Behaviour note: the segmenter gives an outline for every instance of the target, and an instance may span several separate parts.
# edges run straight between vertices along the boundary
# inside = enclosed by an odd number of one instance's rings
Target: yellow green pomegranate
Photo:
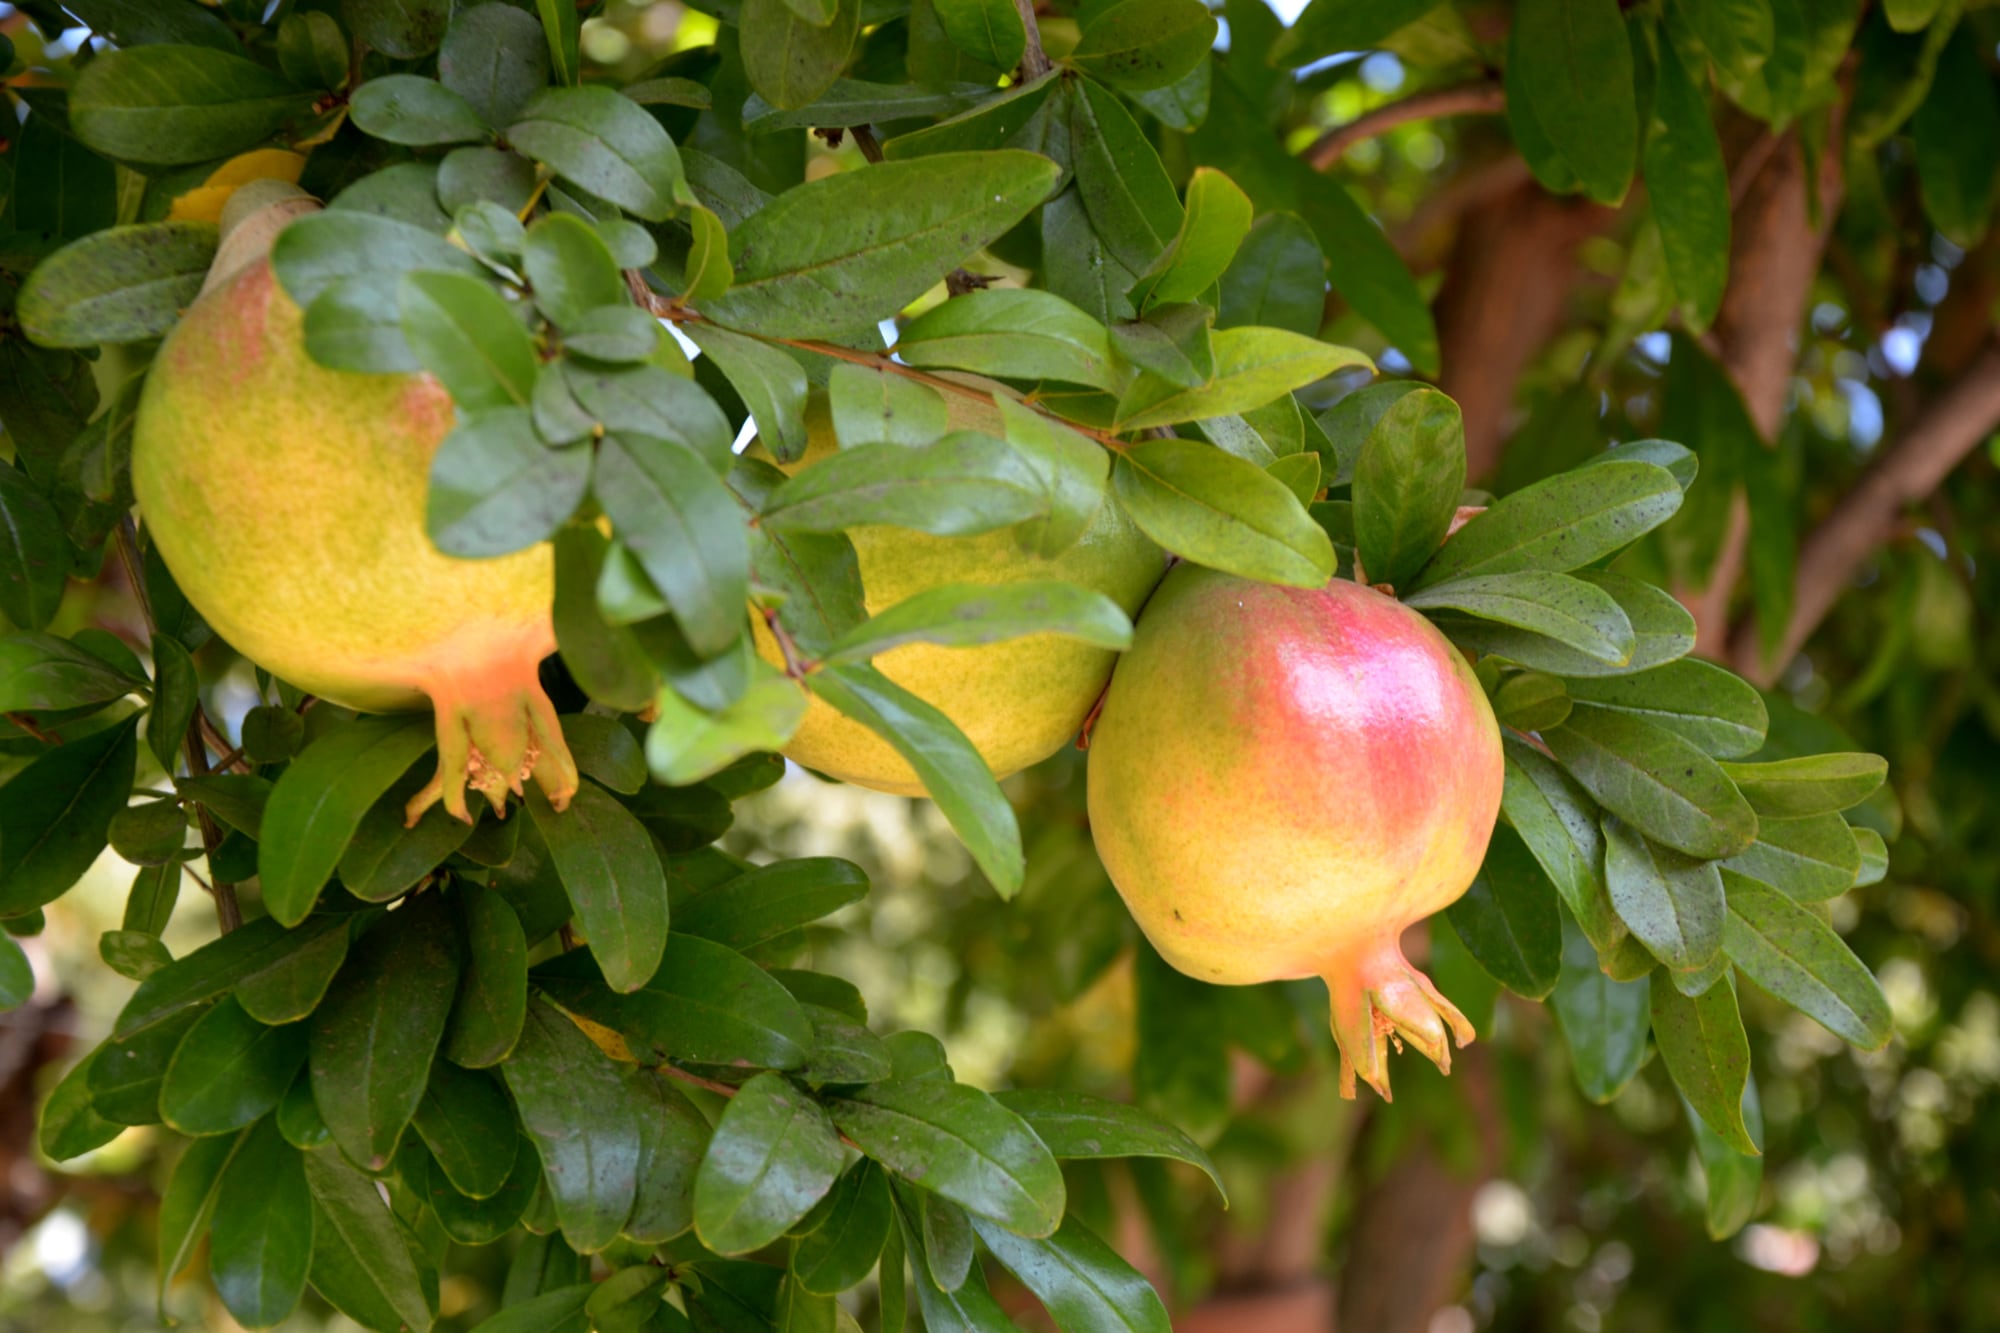
[[[1399,1035],[1449,1071],[1448,1030],[1463,1046],[1475,1035],[1462,1014],[1404,957],[1398,940],[1406,927],[1458,900],[1479,870],[1497,816],[1504,772],[1499,730],[1488,702],[1466,661],[1428,620],[1385,594],[1343,579],[1314,590],[1272,586],[1184,564],[1169,574],[1149,603],[1106,695],[1089,751],[1088,805],[1093,837],[1107,871],[1147,936],[1168,963],[1205,982],[1236,985],[1319,975],[1331,992],[1333,1031],[1343,1056],[1342,1091],[1352,1097],[1357,1074],[1388,1097],[1387,1040]]]
[[[499,809],[531,774],[559,809],[575,791],[578,776],[550,702],[537,681],[538,661],[552,650],[553,552],[545,545],[493,560],[463,560],[442,555],[427,539],[424,520],[430,458],[456,419],[451,396],[428,374],[361,375],[330,370],[313,361],[302,344],[302,312],[281,288],[264,253],[280,222],[312,206],[297,197],[235,219],[213,282],[164,342],[146,384],[134,431],[133,486],[148,533],[191,603],[226,641],[277,676],[332,702],[371,712],[435,708],[439,751],[438,773],[410,804],[411,821],[439,799],[460,819],[469,818],[464,789],[469,784]]]
[[[1055,753],[1076,735],[1111,674],[1115,653],[1057,634],[1040,634],[972,648],[909,644],[879,655],[874,664],[890,679],[943,711],[970,739],[996,777],[1004,778]],[[917,593],[943,585],[1059,580],[1093,589],[1135,614],[1165,568],[1165,556],[1107,498],[1080,540],[1051,560],[1023,551],[1011,529],[952,539],[889,526],[864,526],[848,531],[857,555],[867,612],[874,615]],[[911,766],[877,735],[814,698],[802,725],[783,753],[798,764],[857,785],[899,794],[922,795],[925,790]],[[977,397],[948,393],[949,428],[1002,433],[999,410]],[[788,472],[809,466],[838,448],[826,402],[817,395],[808,410],[808,449]],[[767,661],[783,665],[777,645],[755,615],[751,617],[758,648]]]

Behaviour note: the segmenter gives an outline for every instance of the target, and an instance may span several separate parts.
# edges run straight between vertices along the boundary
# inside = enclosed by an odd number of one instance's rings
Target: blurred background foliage
[[[1096,862],[1083,819],[1083,756],[1067,753],[1008,784],[1028,834],[1029,886],[1015,904],[997,902],[930,804],[823,783],[800,771],[741,805],[726,847],[749,858],[841,854],[867,867],[876,890],[811,938],[812,963],[860,985],[880,1029],[917,1025],[944,1035],[959,1078],[987,1086],[1056,1084],[1137,1098],[1211,1142],[1234,1206],[1147,1162],[1084,1165],[1070,1179],[1077,1206],[1180,1302],[1241,1290],[1296,1290],[1324,1303],[1315,1275],[1338,1277],[1343,1328],[1375,1331],[2000,1328],[2000,586],[2000,436],[1992,437],[1902,521],[1769,693],[1774,732],[1889,756],[1893,789],[1872,814],[1893,849],[1889,877],[1834,902],[1835,924],[1885,985],[1898,1035],[1885,1051],[1858,1055],[1810,1021],[1745,988],[1770,1171],[1743,1186],[1749,1224],[1725,1242],[1707,1236],[1702,1168],[1688,1118],[1656,1061],[1604,1110],[1583,1099],[1544,1008],[1485,991],[1447,928],[1431,937],[1432,966],[1483,1034],[1447,1082],[1418,1060],[1398,1062],[1396,1103],[1338,1101],[1319,982],[1221,992],[1187,983],[1151,957]],[[1912,143],[1893,135],[1845,156],[1845,188],[1783,391],[1775,460],[1794,533],[1807,533],[1990,334],[2000,267],[1990,238],[1968,252],[1932,229],[1918,205]],[[174,1148],[154,1130],[136,1129],[61,1171],[34,1155],[33,1110],[67,1060],[106,1032],[130,985],[97,961],[98,933],[116,927],[131,871],[110,855],[50,911],[47,932],[25,941],[42,988],[36,1005],[0,1019],[0,1329],[96,1333],[152,1327],[153,1209]],[[1611,441],[1659,434],[1702,447],[1703,421],[1676,420],[1675,377],[1698,374],[1703,351],[1668,325],[1657,230],[1630,204],[1569,227],[1536,220],[1562,276],[1553,321],[1493,359],[1518,363],[1484,421],[1501,490],[1558,469]],[[1498,246],[1527,187],[1501,120],[1473,117],[1406,122],[1346,148],[1337,172],[1393,237],[1430,295],[1449,283],[1482,228]],[[1399,30],[1382,50],[1261,77],[1293,152],[1389,103],[1475,74],[1506,8],[1474,0]],[[583,26],[582,50],[601,73],[629,80],[715,40],[716,20],[669,0],[610,0]],[[462,1248],[453,1255],[440,1328],[466,1328],[492,1309],[505,1256]],[[92,625],[139,636],[132,596],[111,575],[72,586],[55,633]],[[0,4],[19,72],[54,81],[76,40],[47,50],[26,16]],[[1300,0],[1236,0],[1225,7],[1224,45],[1293,17]],[[193,1328],[233,1328],[203,1282],[183,1281],[170,1305]],[[215,712],[233,726],[254,695],[240,662],[214,686]],[[1635,556],[1670,580],[1689,512]],[[174,952],[208,938],[207,899],[183,894]],[[1476,433],[1482,363],[1446,377]],[[1963,18],[1991,63],[2000,9],[1976,6]],[[1337,311],[1327,336],[1380,352],[1380,336]],[[813,174],[855,159],[851,143],[811,146]],[[1162,135],[1170,168],[1190,167],[1186,137]],[[893,60],[894,34],[876,35],[861,60]],[[320,1306],[286,1329],[344,1327]],[[1069,19],[1044,17],[1045,41],[1059,51]],[[1223,1303],[1205,1327],[1251,1329]],[[1576,218],[1588,206],[1537,199]]]

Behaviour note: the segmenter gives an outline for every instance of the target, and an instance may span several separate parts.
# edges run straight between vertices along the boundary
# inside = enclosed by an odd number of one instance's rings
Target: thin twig
[[[872,164],[880,164],[883,160],[883,152],[871,126],[864,124],[850,127],[850,133],[856,146],[866,161]]]
[[[1505,95],[1502,85],[1490,82],[1426,91],[1377,108],[1349,123],[1325,132],[1307,148],[1304,157],[1317,170],[1326,170],[1355,145],[1405,123],[1451,115],[1474,114],[1496,114],[1505,109]]]
[[[1043,48],[1033,0],[1014,0],[1015,7],[1022,21],[1026,36],[1026,46],[1019,68],[1024,82],[1030,82],[1050,72],[1053,66]]]
[[[137,553],[134,525],[129,515],[119,522],[114,534],[114,544],[151,636],[158,637],[159,631],[144,580],[142,566]],[[182,752],[191,777],[206,776],[210,770],[202,729],[212,728],[197,698],[193,717],[182,739]],[[220,929],[225,935],[242,925],[241,910],[232,884],[222,881],[218,877],[210,889],[215,902]],[[224,839],[220,829],[205,806],[196,802],[196,812],[206,858],[213,873],[215,853]]]
[[[777,611],[773,608],[760,608],[761,615],[779,648],[785,664],[786,675],[797,681],[803,681],[812,669],[812,664],[807,662],[798,651],[796,643],[781,623]]]

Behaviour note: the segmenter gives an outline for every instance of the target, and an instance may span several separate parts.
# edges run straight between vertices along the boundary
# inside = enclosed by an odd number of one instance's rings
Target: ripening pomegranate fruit
[[[1342,1092],[1352,1097],[1356,1074],[1389,1097],[1386,1040],[1397,1033],[1449,1072],[1448,1029],[1462,1046],[1474,1037],[1468,1021],[1402,954],[1398,938],[1408,925],[1455,902],[1478,872],[1497,815],[1504,773],[1500,737],[1491,708],[1465,660],[1429,621],[1385,594],[1339,578],[1316,590],[1277,587],[1182,564],[1170,573],[1143,612],[1133,646],[1118,665],[1089,745],[1088,804],[1093,836],[1106,868],[1139,924],[1164,958],[1189,976],[1220,985],[1320,976],[1330,988],[1333,1032],[1342,1053]]]
[[[436,379],[424,374],[365,375],[331,371],[312,360],[302,343],[302,312],[281,288],[265,255],[280,223],[313,205],[297,196],[233,224],[211,283],[162,345],[142,396],[133,439],[132,482],[146,529],[188,599],[221,636],[250,659],[307,692],[369,712],[435,708],[439,751],[438,773],[409,805],[411,821],[439,799],[460,819],[469,818],[464,788],[469,784],[499,809],[531,774],[559,809],[576,790],[577,771],[537,675],[538,661],[552,650],[553,551],[546,544],[494,560],[463,560],[440,554],[426,535],[424,519],[430,459],[456,419],[453,401]]]
[[[890,679],[941,710],[966,734],[996,777],[1004,778],[1052,755],[1076,735],[1111,674],[1116,653],[1066,636],[1039,634],[969,648],[910,643],[879,655],[873,663]],[[1165,570],[1165,555],[1107,497],[1077,543],[1051,559],[1022,550],[1012,529],[964,537],[940,537],[897,527],[870,525],[850,529],[869,615],[936,586],[1054,580],[1071,582],[1104,594],[1133,614]],[[801,765],[860,786],[905,795],[926,794],[916,772],[886,741],[816,698],[784,754]],[[807,410],[808,446],[801,460],[783,467],[793,473],[831,454],[838,446],[825,399],[817,395]],[[999,410],[978,399],[952,393],[947,399],[949,429],[1003,433]],[[775,665],[783,665],[779,648],[758,617],[751,618],[759,653]]]

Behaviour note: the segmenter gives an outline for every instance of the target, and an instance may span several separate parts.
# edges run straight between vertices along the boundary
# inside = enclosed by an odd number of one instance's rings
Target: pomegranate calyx
[[[1442,1073],[1450,1073],[1452,1040],[1462,1049],[1476,1038],[1474,1027],[1422,972],[1408,962],[1393,938],[1356,956],[1335,959],[1321,970],[1331,996],[1332,1031],[1341,1054],[1341,1095],[1351,1100],[1356,1094],[1357,1075],[1388,1101],[1392,1100],[1387,1061],[1390,1042],[1407,1043],[1432,1061]]]

